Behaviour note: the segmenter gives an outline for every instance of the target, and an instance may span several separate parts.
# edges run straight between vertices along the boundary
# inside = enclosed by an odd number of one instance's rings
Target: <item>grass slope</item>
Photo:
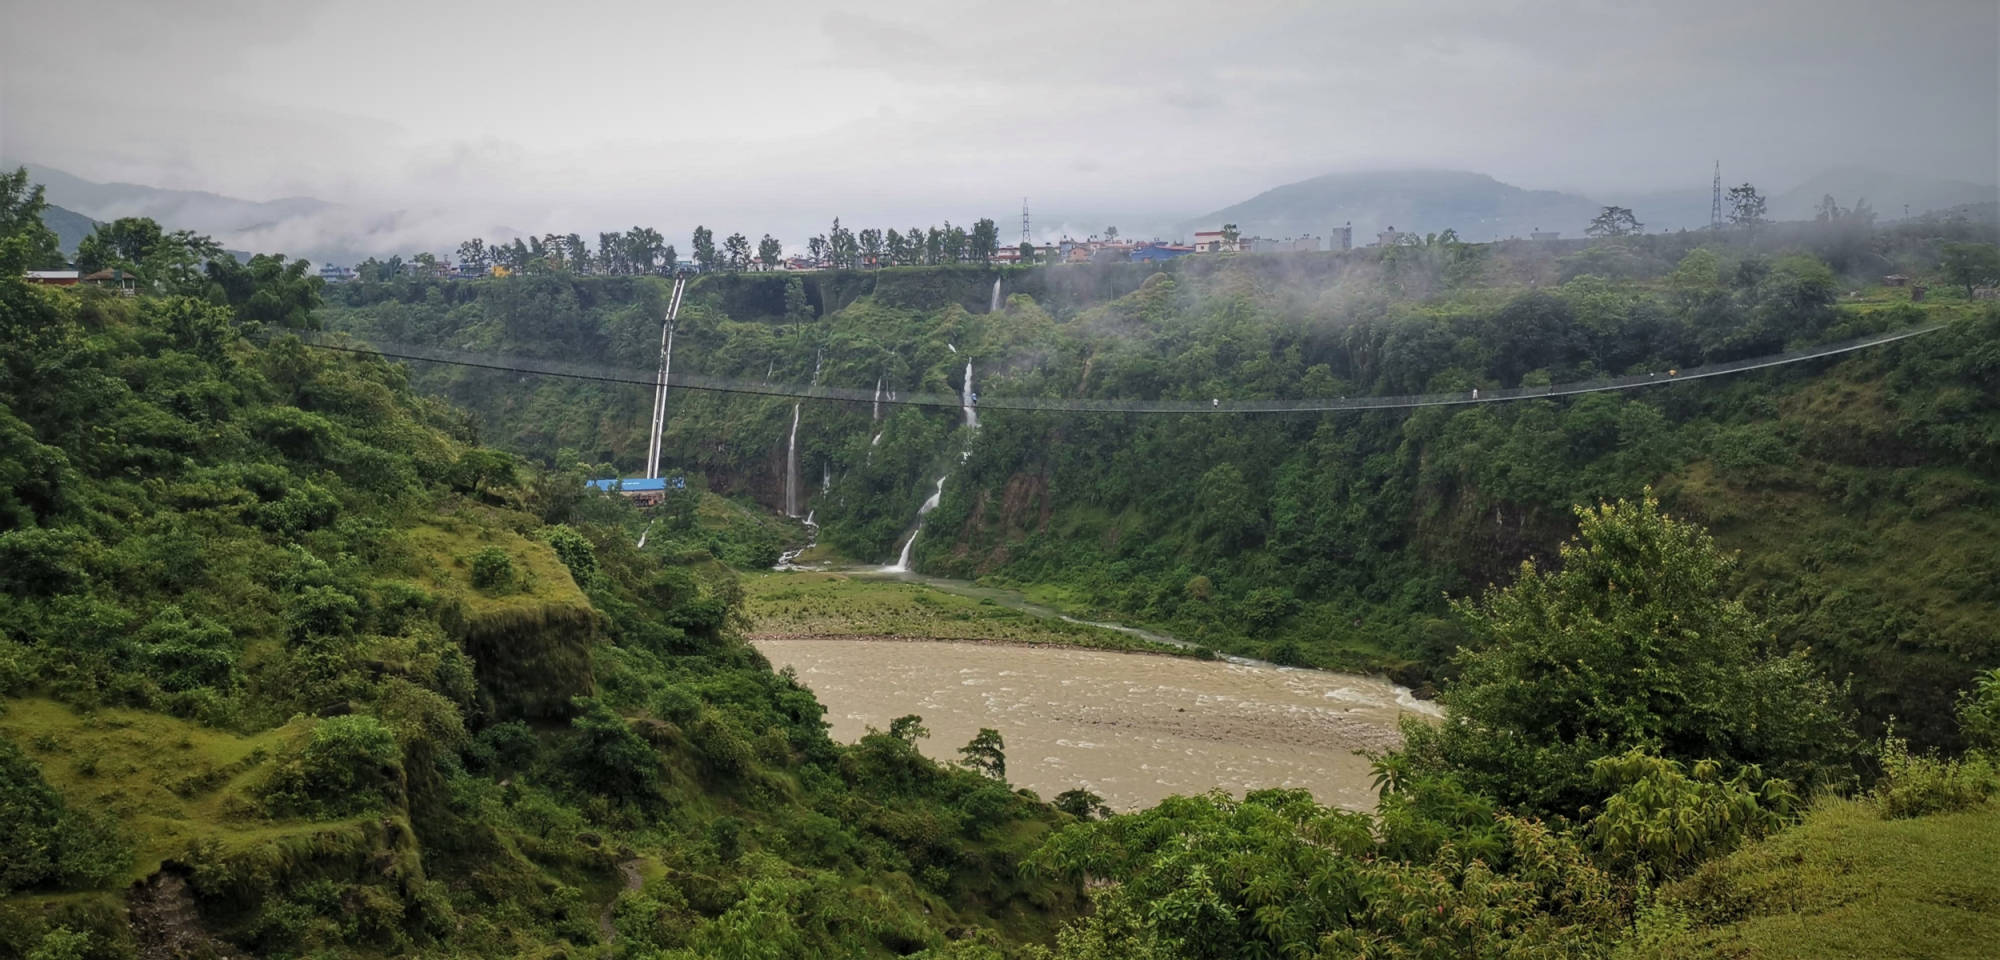
[[[1883,820],[1872,802],[1845,800],[1823,803],[1802,824],[1708,866],[1665,892],[1664,903],[1687,910],[1699,924],[1645,955],[1666,958],[1740,958],[1762,960],[1853,957],[1942,960],[1991,957],[2000,936],[2000,805],[1989,803],[1968,811],[1902,820]]]
[[[920,583],[833,573],[765,573],[745,576],[746,608],[756,634],[879,635],[955,641],[1048,644],[1187,655],[1192,651],[1151,642],[1117,630],[1055,619],[1012,608],[992,597],[974,597],[948,592]]]

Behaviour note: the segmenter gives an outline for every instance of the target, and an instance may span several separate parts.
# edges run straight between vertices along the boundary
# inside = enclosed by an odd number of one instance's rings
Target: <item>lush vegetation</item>
[[[1277,258],[1009,273],[1005,309],[984,314],[995,274],[975,266],[797,278],[706,277],[683,317],[694,369],[722,375],[954,393],[969,360],[989,395],[1206,398],[1473,389],[1725,359],[1935,320],[1946,329],[1863,357],[1643,394],[1417,412],[1241,420],[988,413],[976,435],[948,411],[815,404],[799,440],[827,548],[884,560],[941,474],[953,477],[916,550],[926,568],[1012,580],[1074,607],[1114,609],[1217,643],[1293,660],[1390,666],[1437,683],[1447,717],[1408,725],[1403,748],[1374,758],[1380,805],[1366,814],[1322,807],[1301,791],[1191,797],[1116,816],[1083,789],[1043,801],[1008,788],[1005,730],[982,730],[948,767],[920,755],[921,717],[836,745],[813,696],[742,641],[745,622],[895,621],[927,634],[1046,640],[1104,637],[1011,616],[1004,605],[809,575],[743,577],[797,530],[753,506],[782,494],[783,402],[678,393],[667,454],[690,482],[647,516],[581,482],[643,448],[643,391],[563,380],[521,385],[312,349],[289,333],[326,322],[372,335],[644,366],[657,339],[658,280],[642,277],[352,285],[331,310],[301,263],[213,256],[195,239],[136,224],[104,231],[99,248],[143,278],[143,295],[37,288],[0,276],[0,834],[0,953],[25,956],[924,956],[940,958],[1978,955],[1991,941],[2000,676],[1991,630],[2000,312],[1948,296],[1922,307],[1879,291],[1842,303],[1842,275],[1816,257],[1626,238],[1558,262],[1528,247],[1467,247],[1450,238],[1347,258]],[[8,251],[37,249],[33,193],[14,189],[0,211]]]
[[[738,640],[741,588],[703,544],[740,545],[749,525],[729,520],[702,535],[707,502],[693,503],[642,553],[632,545],[640,518],[621,500],[583,496],[577,475],[552,475],[470,443],[463,416],[413,394],[399,367],[304,349],[258,312],[266,280],[239,300],[217,284],[191,296],[37,289],[4,277],[0,298],[0,749],[0,954],[115,957],[151,953],[559,955],[609,947],[629,956],[902,955],[1039,939],[1074,908],[1074,888],[1019,880],[1014,867],[1064,815],[982,774],[937,766],[888,733],[847,748],[828,741],[813,697]]]
[[[789,402],[683,390],[671,398],[666,456],[716,492],[778,506],[790,481],[822,525],[822,546],[862,562],[890,561],[939,476],[950,475],[914,560],[927,573],[994,580],[1074,611],[1157,625],[1204,644],[1284,662],[1383,670],[1416,687],[1442,679],[1461,636],[1442,599],[1511,579],[1523,559],[1550,556],[1571,525],[1570,505],[1657,490],[1662,502],[1745,554],[1720,588],[1765,610],[1785,650],[1810,650],[1875,732],[1893,715],[1919,744],[1953,742],[1949,712],[1912,691],[1958,688],[1996,655],[1989,620],[1999,546],[1993,308],[1937,287],[1923,304],[1869,279],[1888,269],[1942,279],[1959,244],[1982,244],[1977,225],[1938,222],[1880,231],[1846,216],[1705,236],[1613,237],[1569,253],[1538,244],[1469,245],[1447,235],[1388,249],[1023,270],[957,267],[700,279],[678,322],[675,369],[761,382],[819,382],[863,391],[957,393],[970,360],[977,390],[991,396],[1209,400],[1470,390],[1683,368],[1931,322],[1947,330],[1848,358],[1641,392],[1397,412],[1247,418],[985,412],[975,439],[953,411],[823,401],[802,407],[798,477],[786,478]],[[347,284],[326,323],[371,338],[649,368],[657,349],[665,286],[650,278],[579,279],[545,273],[504,282]],[[496,376],[476,369],[418,365],[416,383],[472,410],[489,441],[609,476],[645,447],[645,387]],[[987,312],[996,278],[1005,303]]]

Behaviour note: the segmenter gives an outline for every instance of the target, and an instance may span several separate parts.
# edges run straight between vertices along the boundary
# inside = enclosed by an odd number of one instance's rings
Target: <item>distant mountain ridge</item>
[[[1244,234],[1280,238],[1310,235],[1324,237],[1334,228],[1351,223],[1356,246],[1373,242],[1379,232],[1390,228],[1421,234],[1453,229],[1465,240],[1480,241],[1526,235],[1539,229],[1577,238],[1606,203],[1629,207],[1649,231],[1704,227],[1709,221],[1711,191],[1704,187],[1591,197],[1561,191],[1524,189],[1472,171],[1394,170],[1329,174],[1275,187],[1244,201],[1177,225],[1181,236],[1234,222]],[[1910,214],[1994,203],[1997,188],[1960,181],[1900,174],[1856,166],[1835,167],[1779,193],[1766,188],[1770,218],[1782,220],[1811,220],[1825,195],[1850,208],[1862,198],[1883,218],[1901,218],[1906,203]]]
[[[1326,236],[1330,229],[1352,223],[1356,246],[1374,241],[1376,233],[1393,227],[1401,231],[1423,233],[1454,229],[1465,240],[1481,241],[1527,234],[1540,228],[1576,235],[1601,206],[1587,197],[1558,191],[1522,189],[1479,173],[1443,170],[1387,170],[1329,174],[1273,188],[1244,201],[1182,224],[1184,232],[1235,223],[1243,233],[1278,238],[1306,235]]]
[[[24,165],[33,181],[44,185],[49,202],[103,221],[134,216],[148,217],[178,229],[190,229],[209,234],[232,234],[331,209],[334,205],[314,198],[298,197],[267,201],[253,201],[200,191],[173,190],[122,182],[99,183],[35,163]]]
[[[0,168],[26,167],[33,182],[44,185],[47,202],[68,216],[61,225],[51,222],[66,250],[74,250],[75,242],[91,230],[91,221],[105,222],[124,217],[149,217],[168,229],[188,229],[214,237],[230,249],[302,257],[318,262],[351,264],[371,256],[384,257],[426,250],[445,254],[466,237],[511,238],[518,233],[490,224],[466,225],[463,220],[410,211],[375,212],[305,196],[256,201],[202,191],[173,190],[123,182],[96,182],[41,164],[5,160]]]

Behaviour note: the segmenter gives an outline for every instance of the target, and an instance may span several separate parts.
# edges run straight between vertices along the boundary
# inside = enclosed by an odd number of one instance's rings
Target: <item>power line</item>
[[[1085,398],[985,397],[976,403],[979,409],[1087,413],[1179,414],[1266,414],[1381,410],[1488,403],[1634,389],[1735,374],[1843,354],[1935,332],[1946,325],[1942,323],[1766,356],[1697,367],[1559,384],[1410,395],[1291,399],[1126,400]],[[535,358],[477,353],[389,343],[371,345],[338,337],[308,334],[300,336],[301,342],[312,348],[398,360],[432,363],[518,374],[657,387],[660,373]],[[771,383],[677,372],[668,379],[671,387],[707,392],[787,398],[954,408],[962,408],[965,399],[956,393],[911,393],[879,397],[869,389]]]

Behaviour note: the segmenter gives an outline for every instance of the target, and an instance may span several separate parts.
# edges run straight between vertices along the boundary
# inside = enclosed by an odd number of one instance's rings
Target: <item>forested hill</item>
[[[906,738],[877,733],[850,747],[829,741],[814,697],[738,639],[738,581],[707,550],[716,498],[675,501],[643,555],[631,543],[638,515],[619,498],[584,497],[581,473],[543,471],[471,442],[463,416],[414,392],[397,366],[304,348],[287,333],[308,323],[319,279],[222,258],[206,273],[133,299],[94,289],[38,288],[0,274],[0,844],[0,956],[43,958],[387,956],[611,956],[828,956],[892,956],[1042,939],[1081,902],[1074,883],[1023,880],[1014,866],[1067,816],[985,774],[932,764]],[[307,311],[261,322],[275,302],[299,302]]]
[[[1937,286],[1921,306],[1858,275],[1885,269],[1934,270],[1936,239],[1907,232],[1862,244],[1833,227],[1780,242],[1819,251],[1849,274],[1810,254],[1689,236],[1625,239],[1566,254],[1538,244],[1419,246],[1331,255],[1184,260],[1165,268],[1124,264],[1001,273],[1003,309],[988,313],[996,272],[973,267],[699,279],[677,331],[675,369],[773,383],[821,382],[854,389],[957,394],[969,361],[986,396],[1218,399],[1462,391],[1701,365],[1942,320],[1948,330],[1853,356],[1725,379],[1622,394],[1420,411],[1238,417],[983,412],[977,436],[964,435],[959,412],[806,402],[797,439],[799,512],[814,511],[826,542],[859,561],[890,561],[941,475],[944,495],[913,552],[925,572],[1007,579],[1057,601],[1161,624],[1210,643],[1287,662],[1387,669],[1416,684],[1434,676],[1459,638],[1442,599],[1510,578],[1522,559],[1547,554],[1572,527],[1571,505],[1658,489],[1668,507],[1712,524],[1723,543],[1746,554],[1732,586],[1770,612],[1782,646],[1812,649],[1874,723],[1892,716],[1917,738],[1950,740],[1946,706],[1934,698],[2000,655],[1986,621],[2000,596],[1995,311]],[[503,282],[347,286],[326,322],[366,338],[650,367],[657,351],[664,282],[543,273]],[[417,365],[413,382],[469,408],[488,442],[610,474],[633,471],[644,445],[648,389]],[[671,398],[666,464],[774,509],[784,504],[789,401],[682,391]]]

